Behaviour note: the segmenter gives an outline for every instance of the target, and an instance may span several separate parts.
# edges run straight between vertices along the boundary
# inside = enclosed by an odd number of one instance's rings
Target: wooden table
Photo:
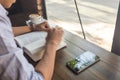
[[[78,36],[71,33],[67,31],[65,33],[65,40],[67,44],[67,48],[64,49],[57,52],[56,58],[55,67],[53,78],[52,80],[120,80],[120,57],[99,47],[83,39]],[[75,74],[69,70],[66,66],[66,62],[74,58],[84,52],[86,51],[90,51],[94,53],[100,57],[101,61],[98,62],[87,69],[78,75]]]
[[[65,35],[64,37],[67,44],[67,48],[57,51],[56,59],[55,64],[55,68],[52,80],[120,80],[120,57],[99,47],[83,39],[78,36],[67,31],[65,31]],[[90,51],[94,53],[99,56],[101,60],[84,71],[77,75],[75,74],[66,67],[66,62],[85,52],[86,51]],[[34,65],[38,64],[36,63],[35,63],[25,54],[26,57],[29,61],[31,63]]]

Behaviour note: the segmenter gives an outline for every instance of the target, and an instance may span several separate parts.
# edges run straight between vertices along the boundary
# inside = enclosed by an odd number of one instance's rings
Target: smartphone
[[[75,73],[77,74],[81,72],[89,67],[95,63],[99,61],[100,61],[100,57],[93,53],[89,51],[87,51],[83,53],[74,59],[70,60],[71,61],[66,62],[66,66],[70,69]]]

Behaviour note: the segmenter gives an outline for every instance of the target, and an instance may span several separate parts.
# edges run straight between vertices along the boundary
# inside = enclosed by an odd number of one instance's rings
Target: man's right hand
[[[62,37],[64,33],[63,29],[60,27],[55,27],[57,28],[53,28],[48,31],[48,35],[46,39],[46,41],[47,39],[46,44],[54,44],[58,46],[62,39]]]
[[[57,48],[59,43],[61,42],[62,38],[64,32],[62,28],[58,27],[51,29],[48,30],[48,34],[46,39],[47,41],[46,42],[46,46],[45,50],[44,55],[40,61],[35,67],[35,70],[38,72],[42,73],[44,78],[44,80],[51,80],[53,74],[55,61],[56,51]]]

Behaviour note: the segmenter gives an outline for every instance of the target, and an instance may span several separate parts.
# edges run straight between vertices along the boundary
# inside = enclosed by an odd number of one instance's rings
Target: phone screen
[[[100,60],[100,58],[96,55],[93,53],[89,51],[85,52],[79,56],[74,59],[67,62],[66,64],[68,68],[69,68],[74,72],[78,74],[79,73],[87,68],[93,64]]]

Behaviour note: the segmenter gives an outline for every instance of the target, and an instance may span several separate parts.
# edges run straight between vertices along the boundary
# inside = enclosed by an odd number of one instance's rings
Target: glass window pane
[[[80,32],[79,36],[80,35],[82,38],[83,36],[81,33],[81,25],[80,27],[79,20],[77,15],[76,8],[74,2],[74,0],[58,0],[60,1],[56,0],[46,0],[46,4],[47,12],[48,20],[57,24],[62,27],[63,27],[68,30],[74,33],[79,32]]]
[[[114,31],[116,20],[118,8],[119,2],[119,0],[76,0],[79,10],[83,26],[85,31],[86,37],[87,40],[101,47],[110,51],[111,51],[111,47],[113,38]],[[75,5],[74,0],[46,0],[47,12],[48,18],[51,22],[52,21],[68,30],[76,34],[81,36],[83,39],[83,35],[81,30],[81,26],[80,26],[78,17]]]

